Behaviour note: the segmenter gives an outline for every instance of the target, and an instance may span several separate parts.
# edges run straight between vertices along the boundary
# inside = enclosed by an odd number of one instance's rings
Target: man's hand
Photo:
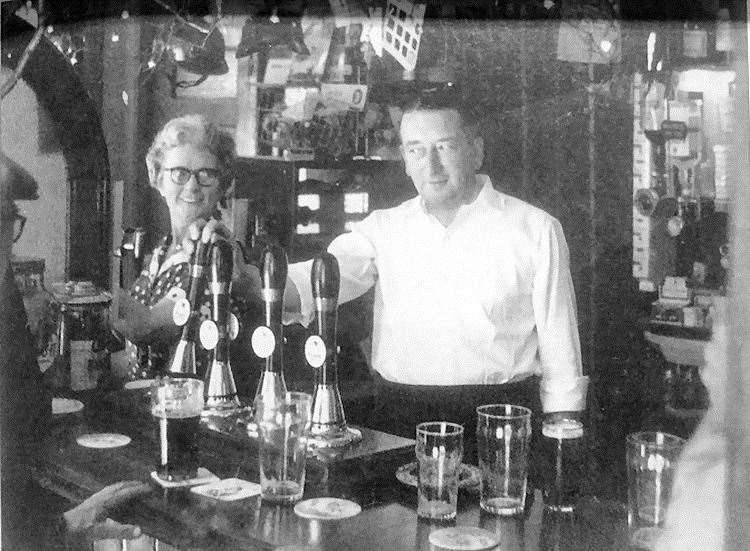
[[[149,493],[152,489],[148,484],[140,481],[124,481],[105,487],[63,515],[70,535],[74,537],[82,537],[89,540],[104,539],[131,539],[141,536],[141,530],[138,526],[122,524],[106,518],[109,511],[136,497]]]

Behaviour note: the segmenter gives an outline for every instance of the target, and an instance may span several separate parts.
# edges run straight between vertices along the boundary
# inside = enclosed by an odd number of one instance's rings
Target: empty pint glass
[[[661,532],[673,482],[678,457],[685,442],[682,438],[667,433],[657,432],[641,432],[628,435],[626,442],[626,450],[628,489],[628,522],[631,546],[638,549],[652,549]]]
[[[571,419],[560,419],[544,422],[542,428],[542,442],[544,453],[545,466],[543,474],[544,483],[543,496],[545,507],[551,511],[562,512],[572,512],[579,497],[581,485],[585,474],[585,463],[586,459],[583,424],[579,421]]]
[[[480,473],[480,507],[487,512],[500,515],[515,515],[523,512],[525,504],[531,431],[531,410],[521,406],[504,404],[478,406],[477,411],[477,443]]]
[[[449,520],[456,517],[457,509],[458,484],[463,455],[463,425],[446,422],[427,422],[417,425],[415,452],[419,467],[418,474],[418,506],[417,513],[419,517],[440,520]]]
[[[151,412],[157,423],[158,452],[156,470],[158,477],[166,481],[182,481],[197,477],[198,453],[197,437],[203,403],[203,382],[199,379],[163,377],[153,384],[151,396]]]
[[[287,392],[284,397],[258,398],[255,403],[255,415],[259,436],[259,463],[261,495],[264,500],[281,503],[289,503],[299,500],[304,493],[307,442],[307,434],[310,426],[312,398],[310,394],[298,392]]]

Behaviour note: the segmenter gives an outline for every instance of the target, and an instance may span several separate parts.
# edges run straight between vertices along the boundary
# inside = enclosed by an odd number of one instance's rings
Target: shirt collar
[[[455,224],[459,220],[483,207],[498,203],[493,196],[494,188],[490,179],[487,175],[481,174],[476,174],[476,181],[482,185],[476,198],[471,203],[460,205],[455,217],[451,225]],[[417,195],[414,200],[415,211],[439,223],[435,217],[427,211],[421,196]],[[503,203],[502,198],[500,196],[498,206],[502,207]]]

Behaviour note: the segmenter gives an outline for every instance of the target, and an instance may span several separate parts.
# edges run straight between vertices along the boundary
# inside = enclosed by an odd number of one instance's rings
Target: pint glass
[[[197,476],[198,460],[197,436],[203,404],[203,382],[197,379],[164,377],[153,384],[151,396],[151,412],[156,422],[156,432],[158,447],[156,466],[156,474],[163,480],[173,482],[188,480]]]
[[[544,459],[546,466],[542,474],[544,482],[543,493],[544,504],[547,509],[557,512],[572,512],[580,493],[581,484],[585,475],[585,459],[586,459],[583,424],[579,421],[570,419],[561,419],[553,421],[545,422],[542,427]]]
[[[291,503],[300,499],[304,493],[307,443],[307,434],[310,426],[312,398],[310,394],[298,392],[287,392],[284,398],[271,397],[270,399],[261,397],[255,401],[255,417],[259,434],[259,463],[261,496],[264,500],[279,503]]]
[[[476,409],[478,418],[476,431],[479,465],[481,473],[480,496],[480,506],[484,511],[503,516],[510,516],[522,513],[525,505],[529,454],[531,439],[531,410],[524,407],[507,404],[493,404],[480,406]]]
[[[463,425],[446,422],[425,422],[417,425],[415,452],[419,466],[418,489],[418,504],[417,513],[419,517],[440,520],[449,520],[456,517],[457,509],[458,484],[463,455]]]

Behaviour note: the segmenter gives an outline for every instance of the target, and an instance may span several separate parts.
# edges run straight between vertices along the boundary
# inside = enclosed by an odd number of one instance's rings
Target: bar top
[[[327,496],[349,499],[363,507],[359,515],[339,521],[318,521],[298,517],[291,506],[271,505],[256,497],[235,501],[218,501],[183,489],[163,489],[154,483],[151,494],[110,514],[115,519],[140,525],[144,532],[179,549],[262,549],[400,550],[431,549],[429,533],[444,526],[416,518],[416,490],[395,480],[397,467],[414,459],[412,441],[363,428],[363,442],[360,452],[334,458],[314,457],[310,458],[304,498]],[[108,484],[129,479],[149,480],[157,452],[150,415],[137,413],[131,406],[143,399],[126,392],[117,392],[88,401],[82,412],[56,417],[45,451],[35,466],[36,479],[45,487],[76,504]],[[575,519],[560,520],[543,512],[541,493],[537,490],[524,518],[504,519],[480,511],[478,492],[460,491],[456,526],[477,526],[496,532],[502,540],[499,549],[628,549],[624,504],[584,497]],[[220,433],[203,427],[199,436],[202,465],[221,478],[235,477],[258,482],[257,446],[251,439]],[[119,432],[132,438],[127,446],[109,449],[91,449],[78,445],[75,437],[92,432]]]

